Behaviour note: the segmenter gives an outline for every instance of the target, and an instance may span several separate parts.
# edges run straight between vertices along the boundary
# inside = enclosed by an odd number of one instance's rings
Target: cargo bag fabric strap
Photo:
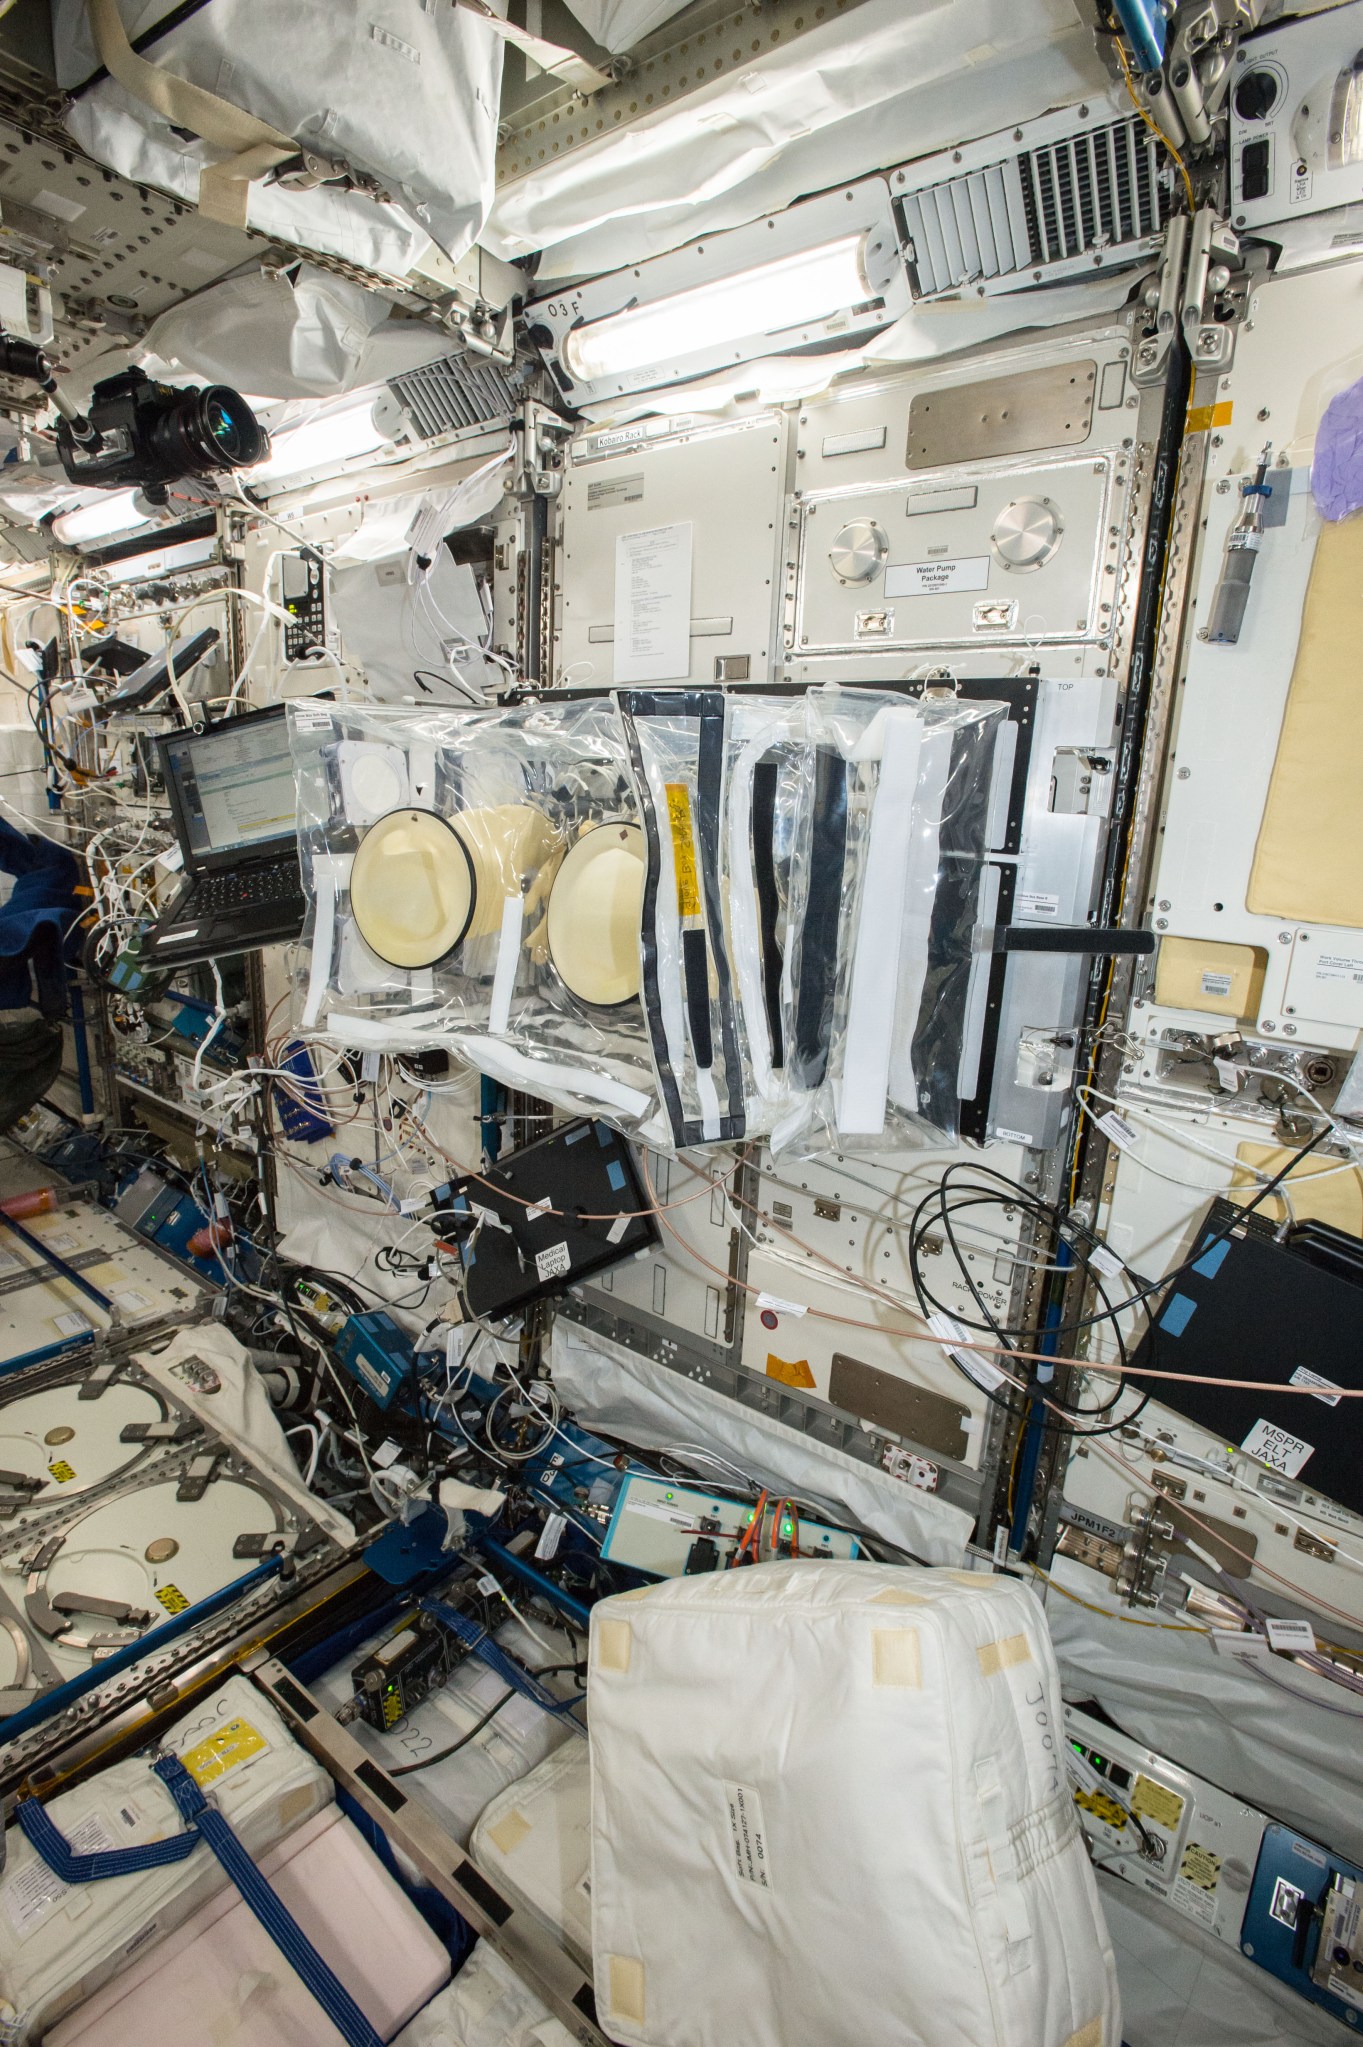
[[[201,1790],[177,1756],[163,1756],[153,1765],[154,1772],[169,1791],[188,1831],[160,1842],[89,1854],[74,1853],[39,1801],[27,1799],[16,1808],[16,1821],[41,1859],[64,1883],[79,1884],[138,1873],[184,1860],[203,1841],[214,1855],[257,1920],[350,2047],[382,2047],[382,2039],[293,1918],[238,1839],[225,1817],[209,1805]]]
[[[976,1791],[990,1866],[993,1873],[995,1893],[1003,1918],[1007,1942],[1010,1974],[1031,1964],[1031,1928],[1019,1881],[1016,1857],[1004,1809],[1003,1787],[995,1758],[987,1758],[975,1764]]]
[[[85,0],[100,60],[110,75],[134,97],[157,112],[173,126],[184,129],[226,153],[223,161],[203,166],[200,173],[199,209],[205,216],[234,227],[246,228],[248,183],[299,154],[299,145],[280,131],[228,101],[142,57],[130,45],[116,0]]]

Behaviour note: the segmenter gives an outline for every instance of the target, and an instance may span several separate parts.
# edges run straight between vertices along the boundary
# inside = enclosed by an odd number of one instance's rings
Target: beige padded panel
[[[892,1587],[887,1587],[875,1595],[870,1603],[874,1605],[901,1605],[922,1606],[932,1603],[922,1595]]]
[[[1163,1005],[1215,1014],[1237,1019],[1257,1017],[1267,959],[1266,951],[1252,946],[1183,937],[1166,937],[1160,942],[1154,1000]]]
[[[1026,1635],[1020,1634],[983,1645],[976,1650],[982,1674],[990,1676],[1017,1665],[1031,1660],[1031,1650]]]
[[[921,1689],[921,1655],[918,1631],[914,1629],[887,1629],[872,1631],[873,1681],[875,1685]]]
[[[518,1810],[513,1809],[488,1831],[488,1838],[499,1853],[509,1856],[532,1830],[532,1823]]]
[[[608,1960],[609,2003],[612,2014],[637,2026],[642,2026],[645,2021],[645,1974],[643,1962],[635,1958],[609,1955]]]
[[[1357,674],[1363,636],[1363,514],[1322,527],[1304,606],[1296,661],[1247,893],[1247,907],[1253,912],[1308,923],[1363,927],[1363,863],[1357,856],[1358,813],[1363,781],[1363,694]]]
[[[1363,1173],[1356,1169],[1340,1171],[1338,1158],[1325,1157],[1303,1161],[1288,1177],[1293,1212],[1298,1220],[1316,1220],[1363,1237]],[[1237,1157],[1245,1167],[1265,1172],[1270,1177],[1282,1169],[1295,1154],[1293,1150],[1247,1141],[1237,1145]],[[1228,1191],[1232,1199],[1246,1197],[1259,1183],[1248,1170],[1237,1170]],[[1256,1211],[1272,1222],[1285,1220],[1285,1210],[1279,1196],[1270,1196]]]
[[[627,1672],[630,1666],[633,1632],[628,1622],[620,1619],[607,1618],[598,1621],[594,1634],[595,1668],[600,1671]]]
[[[1065,2043],[1065,2047],[1103,2047],[1102,2019],[1095,2019],[1072,2035]]]

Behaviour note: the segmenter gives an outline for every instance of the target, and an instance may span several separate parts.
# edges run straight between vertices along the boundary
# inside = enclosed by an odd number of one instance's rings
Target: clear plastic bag
[[[928,693],[919,699],[829,686],[806,699],[807,743],[814,761],[811,821],[798,838],[808,856],[797,947],[793,956],[791,1008],[801,1076],[814,1090],[813,1117],[824,1141],[842,1150],[958,1139],[959,1083],[976,938],[995,742],[1005,706]],[[834,899],[840,905],[834,966],[826,936]],[[824,1058],[823,1017],[830,1021]]]
[[[639,992],[639,909],[644,883],[643,845],[619,718],[609,696],[483,708],[350,707],[311,700],[291,704],[290,722],[299,800],[300,859],[311,903],[309,975],[297,1022],[351,1048],[453,1050],[486,1074],[574,1109],[588,1107],[634,1128],[656,1114],[656,1092]]]

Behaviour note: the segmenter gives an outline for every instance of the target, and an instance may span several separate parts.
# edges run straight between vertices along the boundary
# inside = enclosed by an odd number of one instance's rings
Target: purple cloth
[[[1311,486],[1315,503],[1323,518],[1335,522],[1363,508],[1363,379],[1341,392],[1328,404],[1317,432],[1311,475]]]

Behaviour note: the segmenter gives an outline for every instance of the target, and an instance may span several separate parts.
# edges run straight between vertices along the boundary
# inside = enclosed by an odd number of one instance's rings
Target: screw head
[[[1293,933],[1290,931],[1280,931],[1277,936],[1277,942],[1282,945],[1290,945],[1293,941]]]
[[[1176,778],[1180,780],[1185,780],[1189,779],[1191,775],[1191,770],[1185,766],[1177,770]]]
[[[1166,899],[1158,901],[1158,909],[1162,912],[1168,912],[1171,907],[1171,901]]]
[[[1261,1030],[1266,1033],[1273,1033],[1276,1028],[1274,1020],[1266,1019],[1261,1022]]]

